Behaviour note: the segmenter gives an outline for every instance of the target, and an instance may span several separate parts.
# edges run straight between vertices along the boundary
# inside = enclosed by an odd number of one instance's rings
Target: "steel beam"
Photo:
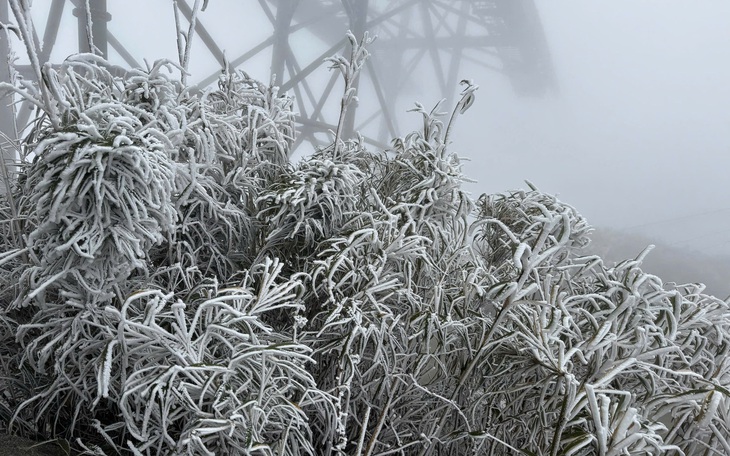
[[[279,86],[283,85],[286,59],[290,55],[289,38],[291,31],[291,22],[300,0],[279,0],[274,21],[274,40],[272,50],[272,54],[271,73],[274,78],[274,85]]]
[[[51,53],[58,35],[58,31],[65,4],[65,0],[53,0],[50,9],[43,38],[43,42],[39,57],[40,64],[47,62],[50,58]]]

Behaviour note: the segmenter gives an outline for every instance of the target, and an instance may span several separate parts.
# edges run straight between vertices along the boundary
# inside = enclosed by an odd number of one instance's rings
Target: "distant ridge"
[[[705,292],[722,299],[730,298],[730,256],[720,255],[710,255],[669,245],[643,235],[605,227],[597,227],[591,237],[592,243],[586,248],[590,251],[600,255],[608,262],[616,262],[635,257],[645,248],[651,244],[656,246],[645,259],[642,269],[661,278],[665,283],[674,282],[678,284],[691,283],[703,283],[707,287]]]

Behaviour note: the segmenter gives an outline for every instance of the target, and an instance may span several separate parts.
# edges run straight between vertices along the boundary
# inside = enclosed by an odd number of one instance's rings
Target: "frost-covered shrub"
[[[339,234],[324,243],[311,268],[312,297],[305,297],[309,322],[301,337],[313,347],[318,366],[316,378],[320,386],[337,397],[338,423],[334,440],[319,448],[319,453],[372,454],[388,449],[409,454],[441,446],[441,450],[461,454],[468,446],[461,445],[464,435],[449,442],[447,437],[462,428],[461,410],[470,398],[454,386],[471,354],[469,348],[487,328],[487,311],[478,300],[465,300],[487,277],[476,270],[468,249],[467,217],[471,203],[459,187],[462,177],[454,156],[445,150],[442,135],[428,136],[419,132],[402,141],[392,157],[382,154],[372,156],[367,179],[361,191],[360,211],[345,224]],[[342,160],[358,162],[359,152],[343,151]],[[429,117],[426,124],[437,129],[441,124],[437,118]],[[447,424],[437,423],[443,417],[450,417]],[[420,186],[421,180],[437,184]]]
[[[243,74],[229,73],[221,75],[218,89],[195,94],[186,93],[185,123],[179,133],[182,139],[182,145],[176,158],[176,207],[180,222],[167,244],[154,253],[154,263],[159,267],[180,264],[184,267],[199,267],[208,275],[229,276],[238,269],[250,266],[258,255],[257,242],[261,229],[257,217],[257,201],[270,183],[288,171],[288,156],[294,138],[291,99],[276,94],[276,88],[265,86]],[[176,125],[168,128],[178,134]]]
[[[529,191],[516,191],[512,193],[483,195],[476,202],[479,221],[471,227],[477,234],[473,244],[484,260],[494,269],[496,274],[508,274],[507,271],[496,271],[515,263],[519,269],[522,265],[522,258],[530,254],[533,245],[540,245],[542,255],[550,259],[552,265],[559,263],[573,253],[580,253],[580,249],[589,243],[588,235],[590,227],[585,219],[572,207],[551,196],[538,191],[534,187]],[[560,251],[560,255],[554,255],[556,250]],[[538,243],[541,237],[545,238]],[[519,249],[514,249],[517,244]],[[543,261],[540,266],[545,266]]]
[[[126,279],[134,269],[146,270],[146,252],[172,229],[176,217],[172,203],[174,169],[169,158],[172,145],[169,139],[151,124],[153,119],[137,106],[127,104],[117,98],[114,78],[107,68],[83,59],[68,59],[58,72],[51,73],[55,80],[54,89],[61,124],[58,129],[46,127],[34,132],[35,142],[26,144],[35,157],[24,173],[22,212],[33,214],[34,225],[27,238],[29,252],[36,264],[27,270],[24,277],[29,293],[21,299],[23,305],[35,298],[42,304],[45,292],[55,289],[64,289],[87,293],[102,301],[108,299],[113,287]]]
[[[12,398],[17,417],[26,417],[38,429],[73,433],[77,423],[90,421],[78,415],[87,406],[94,381],[91,375],[92,361],[103,347],[101,340],[109,332],[100,316],[101,306],[129,292],[128,279],[134,274],[149,274],[147,252],[173,229],[177,217],[173,205],[174,165],[169,158],[173,143],[154,126],[154,118],[148,113],[122,100],[120,80],[112,74],[116,70],[93,56],[69,58],[58,70],[48,68],[46,73],[57,123],[40,118],[24,143],[25,155],[33,159],[23,166],[20,178],[12,196],[17,216],[11,220],[22,222],[23,246],[16,251],[23,263],[14,269],[22,272],[12,300],[4,303],[7,319],[18,325],[15,332],[18,372],[35,377],[33,387],[24,398]]]
[[[226,166],[226,172],[235,169],[243,169],[267,162],[281,166],[287,164],[295,136],[291,97],[278,95],[278,87],[265,85],[242,73],[227,72],[219,79],[218,89],[204,94],[202,98],[205,114],[204,121],[209,124],[216,144],[218,157]]]
[[[689,455],[712,448],[722,453],[727,451],[728,413],[726,384],[730,375],[723,348],[730,330],[730,310],[727,303],[702,293],[695,286],[666,287],[659,278],[640,271],[640,258],[607,268],[597,256],[580,257],[574,246],[584,244],[585,223],[573,211],[554,200],[552,206],[524,204],[547,198],[534,190],[482,198],[482,220],[477,222],[484,238],[496,245],[486,254],[511,247],[512,259],[506,253],[502,262],[512,271],[507,282],[496,284],[486,293],[497,312],[489,337],[485,338],[484,376],[474,392],[475,406],[493,412],[485,414],[485,425],[497,440],[537,454],[662,454],[682,451]],[[496,226],[495,235],[488,232],[490,224]]]
[[[302,162],[292,171],[284,170],[279,178],[257,199],[258,219],[263,222],[263,252],[285,258],[293,263],[297,262],[297,258],[307,259],[318,244],[329,239],[340,231],[347,220],[353,217],[361,209],[358,191],[365,174],[356,166],[346,162],[334,163],[331,157],[314,156]]]
[[[640,269],[642,257],[612,266],[583,252],[591,229],[575,209],[535,189],[469,198],[458,159],[448,146],[453,120],[473,103],[475,86],[468,82],[449,120],[418,105],[424,128],[395,141],[391,150],[374,152],[345,137],[341,122],[333,144],[294,166],[287,161],[294,141],[292,101],[243,74],[224,73],[217,89],[200,91],[186,86],[184,73],[189,47],[180,39],[180,66],[162,61],[145,70],[121,70],[92,55],[74,56],[59,68],[37,67],[36,86],[24,80],[11,87],[41,110],[24,140],[20,176],[0,202],[0,370],[0,426],[24,434],[68,438],[77,450],[95,454],[408,455],[516,454],[575,455],[730,453],[730,365],[727,360],[730,319],[728,303],[703,294],[700,286],[668,286]],[[352,57],[331,60],[347,79],[342,119],[367,52],[351,35]],[[22,36],[31,37],[18,0],[11,0]]]
[[[129,297],[121,308],[107,307],[108,324],[118,332],[108,340],[103,359],[98,368],[99,384],[97,398],[110,398],[121,408],[121,422],[128,436],[129,446],[144,454],[271,454],[290,455],[311,454],[311,432],[303,407],[317,408],[324,398],[305,366],[310,360],[311,349],[274,330],[260,320],[260,316],[275,309],[297,310],[296,296],[301,283],[279,279],[281,263],[268,261],[246,274],[239,286],[221,289],[216,283],[203,283],[193,288],[186,302],[154,290],[135,293]]]
[[[3,341],[4,372],[18,371],[33,378],[34,387],[24,390],[21,383],[8,379],[1,382],[9,394],[0,401],[3,420],[55,435],[77,436],[109,444],[125,434],[110,416],[120,413],[120,401],[99,400],[94,391],[100,388],[98,366],[106,360],[108,342],[115,337],[103,307],[120,307],[134,289],[154,287],[184,296],[194,286],[189,279],[190,271],[200,269],[205,277],[220,277],[229,280],[252,265],[256,244],[253,207],[271,175],[261,171],[269,164],[264,149],[280,153],[271,157],[280,163],[293,138],[278,136],[275,141],[265,139],[291,124],[291,113],[280,112],[274,122],[265,110],[288,110],[289,102],[284,97],[252,105],[273,92],[260,85],[238,86],[245,94],[227,93],[245,107],[250,99],[255,115],[232,121],[241,111],[228,112],[218,103],[215,111],[200,93],[192,93],[168,74],[175,65],[160,61],[148,70],[121,71],[93,55],[72,56],[57,70],[47,68],[56,122],[37,121],[24,143],[30,161],[24,165],[18,184],[3,202],[7,213],[2,226],[17,242],[3,249],[0,265],[3,269]],[[251,144],[211,135],[211,124],[219,127],[229,121],[228,132],[247,127],[247,120],[260,123],[249,128],[258,130],[262,143]],[[40,104],[32,90],[24,95]],[[21,276],[20,287],[11,279]]]

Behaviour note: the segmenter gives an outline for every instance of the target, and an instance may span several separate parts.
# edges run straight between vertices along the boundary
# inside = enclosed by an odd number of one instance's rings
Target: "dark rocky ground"
[[[58,441],[38,442],[18,437],[5,434],[0,434],[0,456],[69,456],[69,454]]]

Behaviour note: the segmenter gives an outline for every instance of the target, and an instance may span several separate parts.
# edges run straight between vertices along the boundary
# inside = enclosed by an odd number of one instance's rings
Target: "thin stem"
[[[187,84],[186,83],[188,72],[190,55],[192,43],[194,35],[194,31],[197,21],[197,15],[200,8],[200,0],[195,0],[191,15],[188,31],[186,35],[186,39],[185,48],[183,56],[183,61],[180,63],[184,70],[182,74],[181,80],[183,84]]]
[[[386,403],[381,412],[377,423],[363,456],[370,456],[371,452],[373,451],[374,447],[377,442],[377,438],[388,416],[388,412],[391,405],[395,389],[395,387],[389,395]]]
[[[361,432],[359,437],[357,449],[356,454],[358,456],[362,456],[362,448],[364,443],[364,439],[367,432],[368,424],[371,411],[371,406],[368,405],[365,412],[365,416],[363,417],[363,421],[361,427]]]
[[[94,44],[91,15],[90,4],[89,0],[85,0],[86,30],[87,39],[90,52],[97,55],[101,55],[98,49]]]
[[[478,86],[473,84],[470,80],[462,80],[460,84],[468,86],[461,92],[461,97],[451,114],[449,121],[446,128],[443,143],[448,146],[451,130],[457,115],[462,114],[474,103],[474,93],[478,88]]]
[[[347,108],[348,104],[343,97],[341,101],[340,108],[340,112],[334,140],[334,147],[333,156],[336,160],[339,155],[339,145],[346,116]],[[347,80],[346,85],[345,92],[348,88]]]
[[[184,45],[182,41],[183,36],[181,31],[181,27],[179,13],[178,0],[173,0],[173,8],[175,24],[176,36],[176,40],[178,55],[178,61],[182,66],[184,59]]]
[[[43,74],[38,56],[38,52],[33,37],[33,25],[29,7],[27,0],[9,0],[11,8],[18,24],[22,39],[24,44],[43,99],[43,109],[49,117],[49,119],[54,129],[58,130],[60,127],[60,121],[54,105],[52,102]]]
[[[374,41],[369,36],[366,31],[359,43],[353,33],[348,30],[347,35],[351,47],[351,51],[349,60],[341,56],[338,56],[326,59],[332,63],[331,69],[338,69],[343,76],[345,84],[344,92],[340,104],[340,113],[336,130],[333,148],[333,157],[338,159],[340,147],[346,116],[348,105],[355,99],[357,78],[369,54],[365,47]]]

